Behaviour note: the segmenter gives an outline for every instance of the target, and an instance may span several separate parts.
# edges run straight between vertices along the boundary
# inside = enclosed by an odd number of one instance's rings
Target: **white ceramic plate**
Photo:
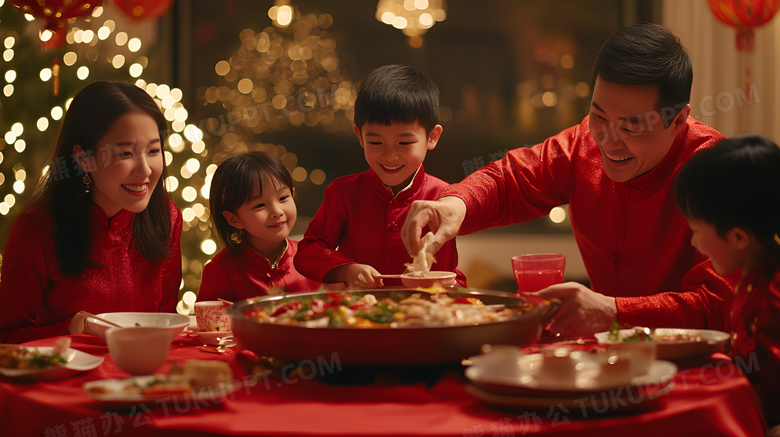
[[[663,360],[680,361],[689,359],[707,357],[713,353],[722,351],[724,345],[729,338],[729,334],[725,332],[710,330],[667,328],[658,328],[653,331],[655,335],[669,336],[682,335],[687,337],[696,336],[700,337],[702,341],[655,341],[657,348],[657,358]],[[609,339],[609,332],[601,332],[594,335],[597,341],[602,344],[615,343]],[[634,329],[621,329],[619,332],[621,336],[627,336],[634,333]]]
[[[611,390],[594,394],[581,395],[577,397],[571,397],[517,396],[495,393],[470,385],[465,387],[466,391],[481,401],[489,405],[511,409],[530,409],[538,408],[548,412],[548,418],[550,413],[562,414],[565,418],[569,412],[580,413],[587,417],[587,412],[596,410],[600,415],[612,410],[623,410],[638,406],[669,393],[674,385],[674,381],[670,381],[665,385],[652,387],[640,393],[616,390]]]
[[[92,355],[70,348],[62,356],[68,361],[64,364],[44,369],[13,369],[0,367],[0,374],[10,378],[14,378],[46,381],[62,379],[96,368],[103,362],[104,358]],[[36,349],[43,354],[51,354],[53,347],[49,346],[43,347],[27,347],[28,351]]]
[[[116,312],[112,313],[108,313],[96,314],[101,317],[123,326],[133,327],[137,324],[141,326],[164,327],[169,328],[177,334],[179,333],[190,324],[190,318],[185,315],[169,313],[129,312]],[[89,317],[85,321],[88,332],[92,333],[105,341],[105,332],[113,326],[93,318]]]
[[[515,360],[504,361],[506,363],[475,360],[475,363],[466,369],[465,375],[474,385],[482,390],[499,394],[521,396],[538,396],[564,398],[576,398],[613,389],[624,387],[638,389],[646,387],[658,387],[667,385],[677,372],[677,366],[671,362],[656,360],[651,364],[647,373],[631,378],[630,384],[611,383],[601,377],[601,365],[585,353],[573,353],[572,356],[578,356],[576,372],[571,380],[564,380],[541,377],[540,371],[544,357],[540,354],[524,355]]]
[[[178,406],[185,405],[185,402],[204,401],[212,402],[221,400],[242,386],[236,381],[219,384],[214,387],[208,387],[188,393],[160,393],[144,394],[125,391],[126,386],[136,384],[143,386],[147,385],[156,378],[167,378],[163,375],[151,375],[121,379],[110,379],[88,382],[83,385],[84,390],[91,396],[105,406],[121,407],[142,404],[154,404],[161,405],[176,401]]]

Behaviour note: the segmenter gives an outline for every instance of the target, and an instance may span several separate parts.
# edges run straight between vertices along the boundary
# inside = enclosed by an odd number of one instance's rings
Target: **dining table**
[[[100,401],[85,391],[84,384],[96,381],[130,377],[116,366],[103,339],[87,334],[71,335],[71,348],[105,359],[94,369],[53,381],[21,380],[0,376],[0,436],[84,437],[111,436],[433,436],[568,436],[641,435],[763,436],[767,429],[757,396],[739,364],[720,352],[688,363],[680,363],[667,389],[651,399],[629,399],[604,395],[600,400],[586,404],[521,406],[490,403],[476,397],[461,363],[386,368],[342,365],[337,354],[322,359],[287,363],[274,369],[262,368],[262,358],[238,347],[221,350],[203,345],[197,337],[183,333],[174,340],[166,362],[158,373],[166,374],[172,365],[190,360],[219,360],[227,362],[233,371],[233,378],[222,393],[205,400],[186,396],[174,396],[153,402],[118,406]],[[53,345],[55,337],[23,344],[38,347]]]

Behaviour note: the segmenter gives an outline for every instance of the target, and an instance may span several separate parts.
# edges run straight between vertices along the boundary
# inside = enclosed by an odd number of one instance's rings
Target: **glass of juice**
[[[565,266],[565,254],[551,254],[529,254],[517,255],[512,257],[512,265],[519,292],[535,292],[551,285],[563,282],[563,277]]]

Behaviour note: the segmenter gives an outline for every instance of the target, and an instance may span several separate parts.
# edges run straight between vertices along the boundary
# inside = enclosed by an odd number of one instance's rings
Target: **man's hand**
[[[555,284],[539,291],[535,294],[545,299],[559,299],[562,303],[561,307],[550,326],[550,330],[557,335],[567,338],[578,338],[583,337],[592,338],[594,333],[609,330],[611,323],[617,319],[617,311],[615,299],[593,291],[581,284],[574,282],[569,282],[561,284]]]
[[[430,253],[434,254],[440,250],[444,243],[454,238],[458,233],[466,215],[466,205],[462,200],[456,197],[445,197],[436,201],[414,201],[411,206],[405,222],[401,231],[401,238],[410,256],[416,255],[422,247],[421,239],[423,229],[427,226],[434,234],[434,239],[427,249]]]
[[[326,282],[338,282],[345,283],[348,288],[377,288],[383,286],[382,279],[377,277],[380,273],[375,269],[369,265],[353,263],[333,268],[325,277]]]

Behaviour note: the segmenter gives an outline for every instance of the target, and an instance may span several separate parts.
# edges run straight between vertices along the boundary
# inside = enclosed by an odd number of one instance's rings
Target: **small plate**
[[[543,358],[541,354],[524,355],[516,360],[506,361],[506,365],[487,364],[483,365],[478,361],[466,369],[465,374],[472,384],[481,390],[503,395],[549,397],[574,399],[608,390],[625,388],[627,393],[638,393],[650,388],[655,388],[667,385],[677,372],[677,366],[671,362],[656,360],[651,364],[647,373],[631,378],[630,384],[611,383],[600,378],[602,366],[585,354],[579,354],[583,357],[578,361],[576,373],[572,380],[558,380],[550,378],[540,378]]]
[[[121,379],[108,379],[88,382],[83,385],[84,390],[91,396],[105,406],[110,407],[121,407],[142,404],[156,404],[161,405],[175,401],[180,405],[184,402],[190,401],[220,401],[241,387],[241,384],[235,381],[218,384],[213,387],[207,387],[187,393],[172,393],[168,392],[145,394],[128,392],[124,389],[129,385],[137,385],[144,386],[156,379],[166,379],[165,375],[151,375]],[[102,392],[95,392],[96,388]]]
[[[42,369],[18,369],[4,368],[0,367],[0,374],[10,378],[28,379],[32,380],[49,381],[63,379],[96,368],[104,361],[104,357],[99,357],[85,353],[75,349],[69,348],[63,355],[67,362],[64,364]],[[53,349],[51,346],[43,346],[39,347],[26,347],[31,351],[36,349],[43,354],[51,354]]]
[[[710,330],[669,328],[658,328],[653,331],[653,335],[668,336],[682,335],[683,336],[699,336],[702,341],[675,340],[677,341],[655,341],[657,348],[657,358],[662,360],[681,361],[696,358],[707,357],[716,352],[720,352],[729,338],[729,334],[725,332]],[[609,344],[616,342],[609,340],[609,332],[600,332],[595,334],[597,341],[602,344]],[[632,329],[621,329],[619,332],[621,336],[631,335],[635,331]]]
[[[189,335],[197,338],[206,345],[217,346],[223,345],[228,339],[231,344],[233,341],[233,335],[232,331],[199,331],[196,325],[193,329],[191,325],[185,332]]]

